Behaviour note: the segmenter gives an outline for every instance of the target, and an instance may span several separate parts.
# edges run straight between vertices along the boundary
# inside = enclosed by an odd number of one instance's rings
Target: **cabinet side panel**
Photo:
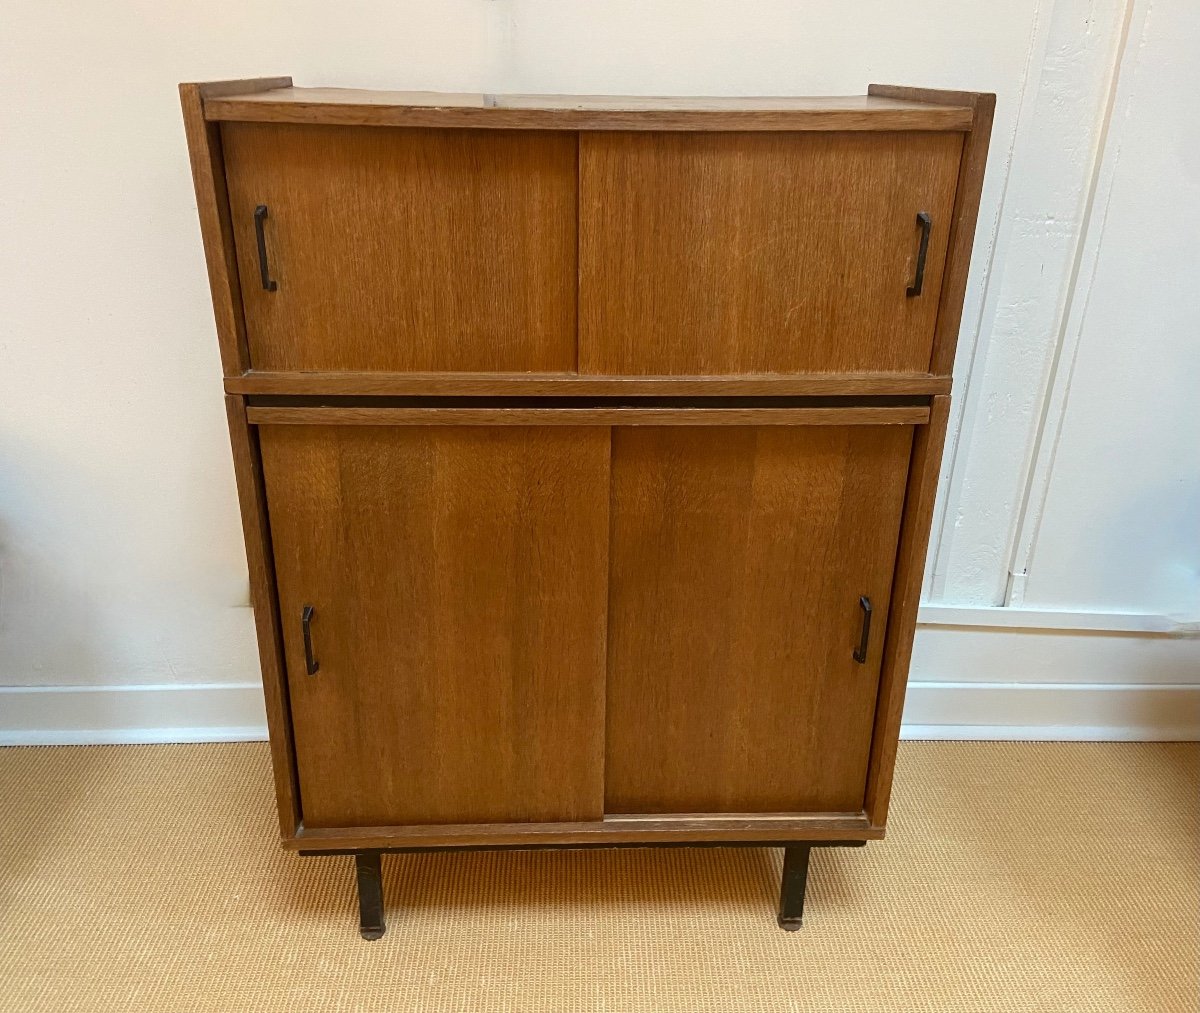
[[[179,89],[217,332],[224,376],[239,376],[248,366],[240,288],[229,209],[219,125],[204,121],[202,85],[182,84]]]
[[[947,263],[942,288],[930,370],[933,374],[950,375],[953,370],[980,203],[995,106],[995,95],[979,94],[976,98],[973,127],[966,136],[958,181],[947,255]]]
[[[885,643],[875,724],[871,747],[868,783],[864,806],[873,826],[882,827],[886,822],[910,662],[949,411],[950,396],[944,395],[932,398],[930,423],[916,429],[910,470]]]
[[[261,460],[255,430],[248,425],[242,397],[227,395],[225,401],[246,548],[251,594],[264,692],[281,834],[286,838],[294,837],[301,819],[287,687],[279,625],[278,602],[264,492]]]
[[[965,107],[971,111],[971,121],[966,132],[960,165],[936,330],[929,371],[936,375],[950,375],[953,370],[965,293],[997,98],[993,93],[952,91],[873,83],[868,88],[868,96],[926,103],[935,106]]]

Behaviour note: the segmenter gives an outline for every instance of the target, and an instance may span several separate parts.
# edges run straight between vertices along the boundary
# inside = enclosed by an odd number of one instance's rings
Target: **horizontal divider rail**
[[[921,425],[927,423],[931,414],[928,406],[854,407],[287,407],[248,406],[247,419],[253,425],[328,425],[407,426],[422,425],[607,426],[830,425]]]
[[[363,397],[280,395],[248,397],[247,405],[257,408],[566,408],[573,409],[688,408],[829,408],[929,407],[930,399],[922,396],[852,397],[761,397],[733,396],[699,397],[645,397],[641,396],[603,397],[543,396],[485,397],[461,396],[397,396]]]
[[[611,376],[568,373],[486,373],[315,372],[250,370],[224,379],[226,393],[249,395],[389,396],[421,395],[510,396],[845,396],[934,395],[950,393],[951,377],[926,373],[850,373],[750,374],[691,376]]]

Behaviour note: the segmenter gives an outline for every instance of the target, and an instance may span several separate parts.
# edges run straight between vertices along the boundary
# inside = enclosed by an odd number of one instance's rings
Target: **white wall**
[[[0,339],[0,687],[226,686],[203,706],[192,688],[158,695],[146,690],[0,694],[0,734],[19,739],[107,727],[169,726],[257,729],[256,666],[242,550],[220,394],[219,367],[175,86],[180,81],[290,73],[298,83],[455,90],[713,94],[860,93],[870,80],[997,91],[998,109],[958,363],[956,410],[927,592],[940,605],[1039,606],[1195,615],[1197,611],[1196,310],[1196,121],[1184,104],[1197,87],[1197,9],[1177,0],[1150,6],[1138,0],[1039,0],[970,4],[939,0],[921,5],[653,0],[574,5],[543,0],[355,0],[347,3],[222,0],[204,5],[123,0],[69,6],[6,0],[0,55]],[[948,701],[977,666],[963,636],[992,651],[971,626],[944,652],[945,630],[921,634],[914,699]],[[1186,670],[1195,641],[1156,645]],[[954,725],[937,707],[916,714],[916,724]],[[1012,670],[1010,681],[1046,684],[1045,671]],[[1120,684],[1126,662],[1116,649],[1110,681]],[[1154,681],[1159,664],[1139,666],[1138,685]],[[1094,726],[1121,726],[1121,706]],[[956,628],[954,609],[933,617]]]
[[[1028,570],[1023,589],[1024,604],[1153,611],[1200,619],[1200,118],[1195,105],[1195,88],[1200,82],[1200,19],[1193,5],[1140,3],[1124,56],[1087,236],[1055,376],[1052,415],[1042,434],[1017,571]]]
[[[1200,400],[1195,397],[1200,369],[1200,292],[1194,282],[1200,253],[1200,136],[1190,94],[1200,82],[1194,46],[1200,39],[1200,11],[1192,3],[1101,0],[1096,6],[1057,0],[1036,94],[1022,102],[987,303],[969,370],[959,356],[967,423],[958,439],[931,580],[931,597],[938,602],[1160,613],[1200,620]]]

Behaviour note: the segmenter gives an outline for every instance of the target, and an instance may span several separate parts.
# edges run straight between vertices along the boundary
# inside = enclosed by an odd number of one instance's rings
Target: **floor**
[[[750,849],[385,856],[389,932],[374,944],[358,939],[350,857],[300,858],[277,848],[266,747],[256,743],[225,745],[9,748],[0,753],[0,1010],[29,1011],[535,1011],[999,1011],[1196,1011],[1200,981],[1200,744],[903,743],[888,840],[863,849],[814,851],[804,929],[784,934],[773,920],[781,851]]]

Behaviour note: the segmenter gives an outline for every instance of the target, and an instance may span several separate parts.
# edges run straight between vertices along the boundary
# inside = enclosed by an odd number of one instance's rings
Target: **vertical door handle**
[[[869,596],[860,596],[859,603],[862,613],[862,623],[858,648],[853,653],[854,660],[860,664],[865,664],[869,645],[872,614],[873,610]]]
[[[914,282],[907,289],[907,297],[913,297],[920,296],[922,292],[924,275],[931,228],[931,216],[923,211],[918,213],[916,217],[921,229],[921,234],[915,272]]]
[[[315,610],[313,606],[307,604],[302,607],[301,624],[307,675],[315,675],[319,669],[319,662],[314,658],[311,633],[311,623]]]
[[[255,208],[254,217],[258,256],[262,288],[267,291],[277,291],[277,282],[270,278],[267,256],[264,223],[268,216],[268,207],[264,204],[260,204]]]

